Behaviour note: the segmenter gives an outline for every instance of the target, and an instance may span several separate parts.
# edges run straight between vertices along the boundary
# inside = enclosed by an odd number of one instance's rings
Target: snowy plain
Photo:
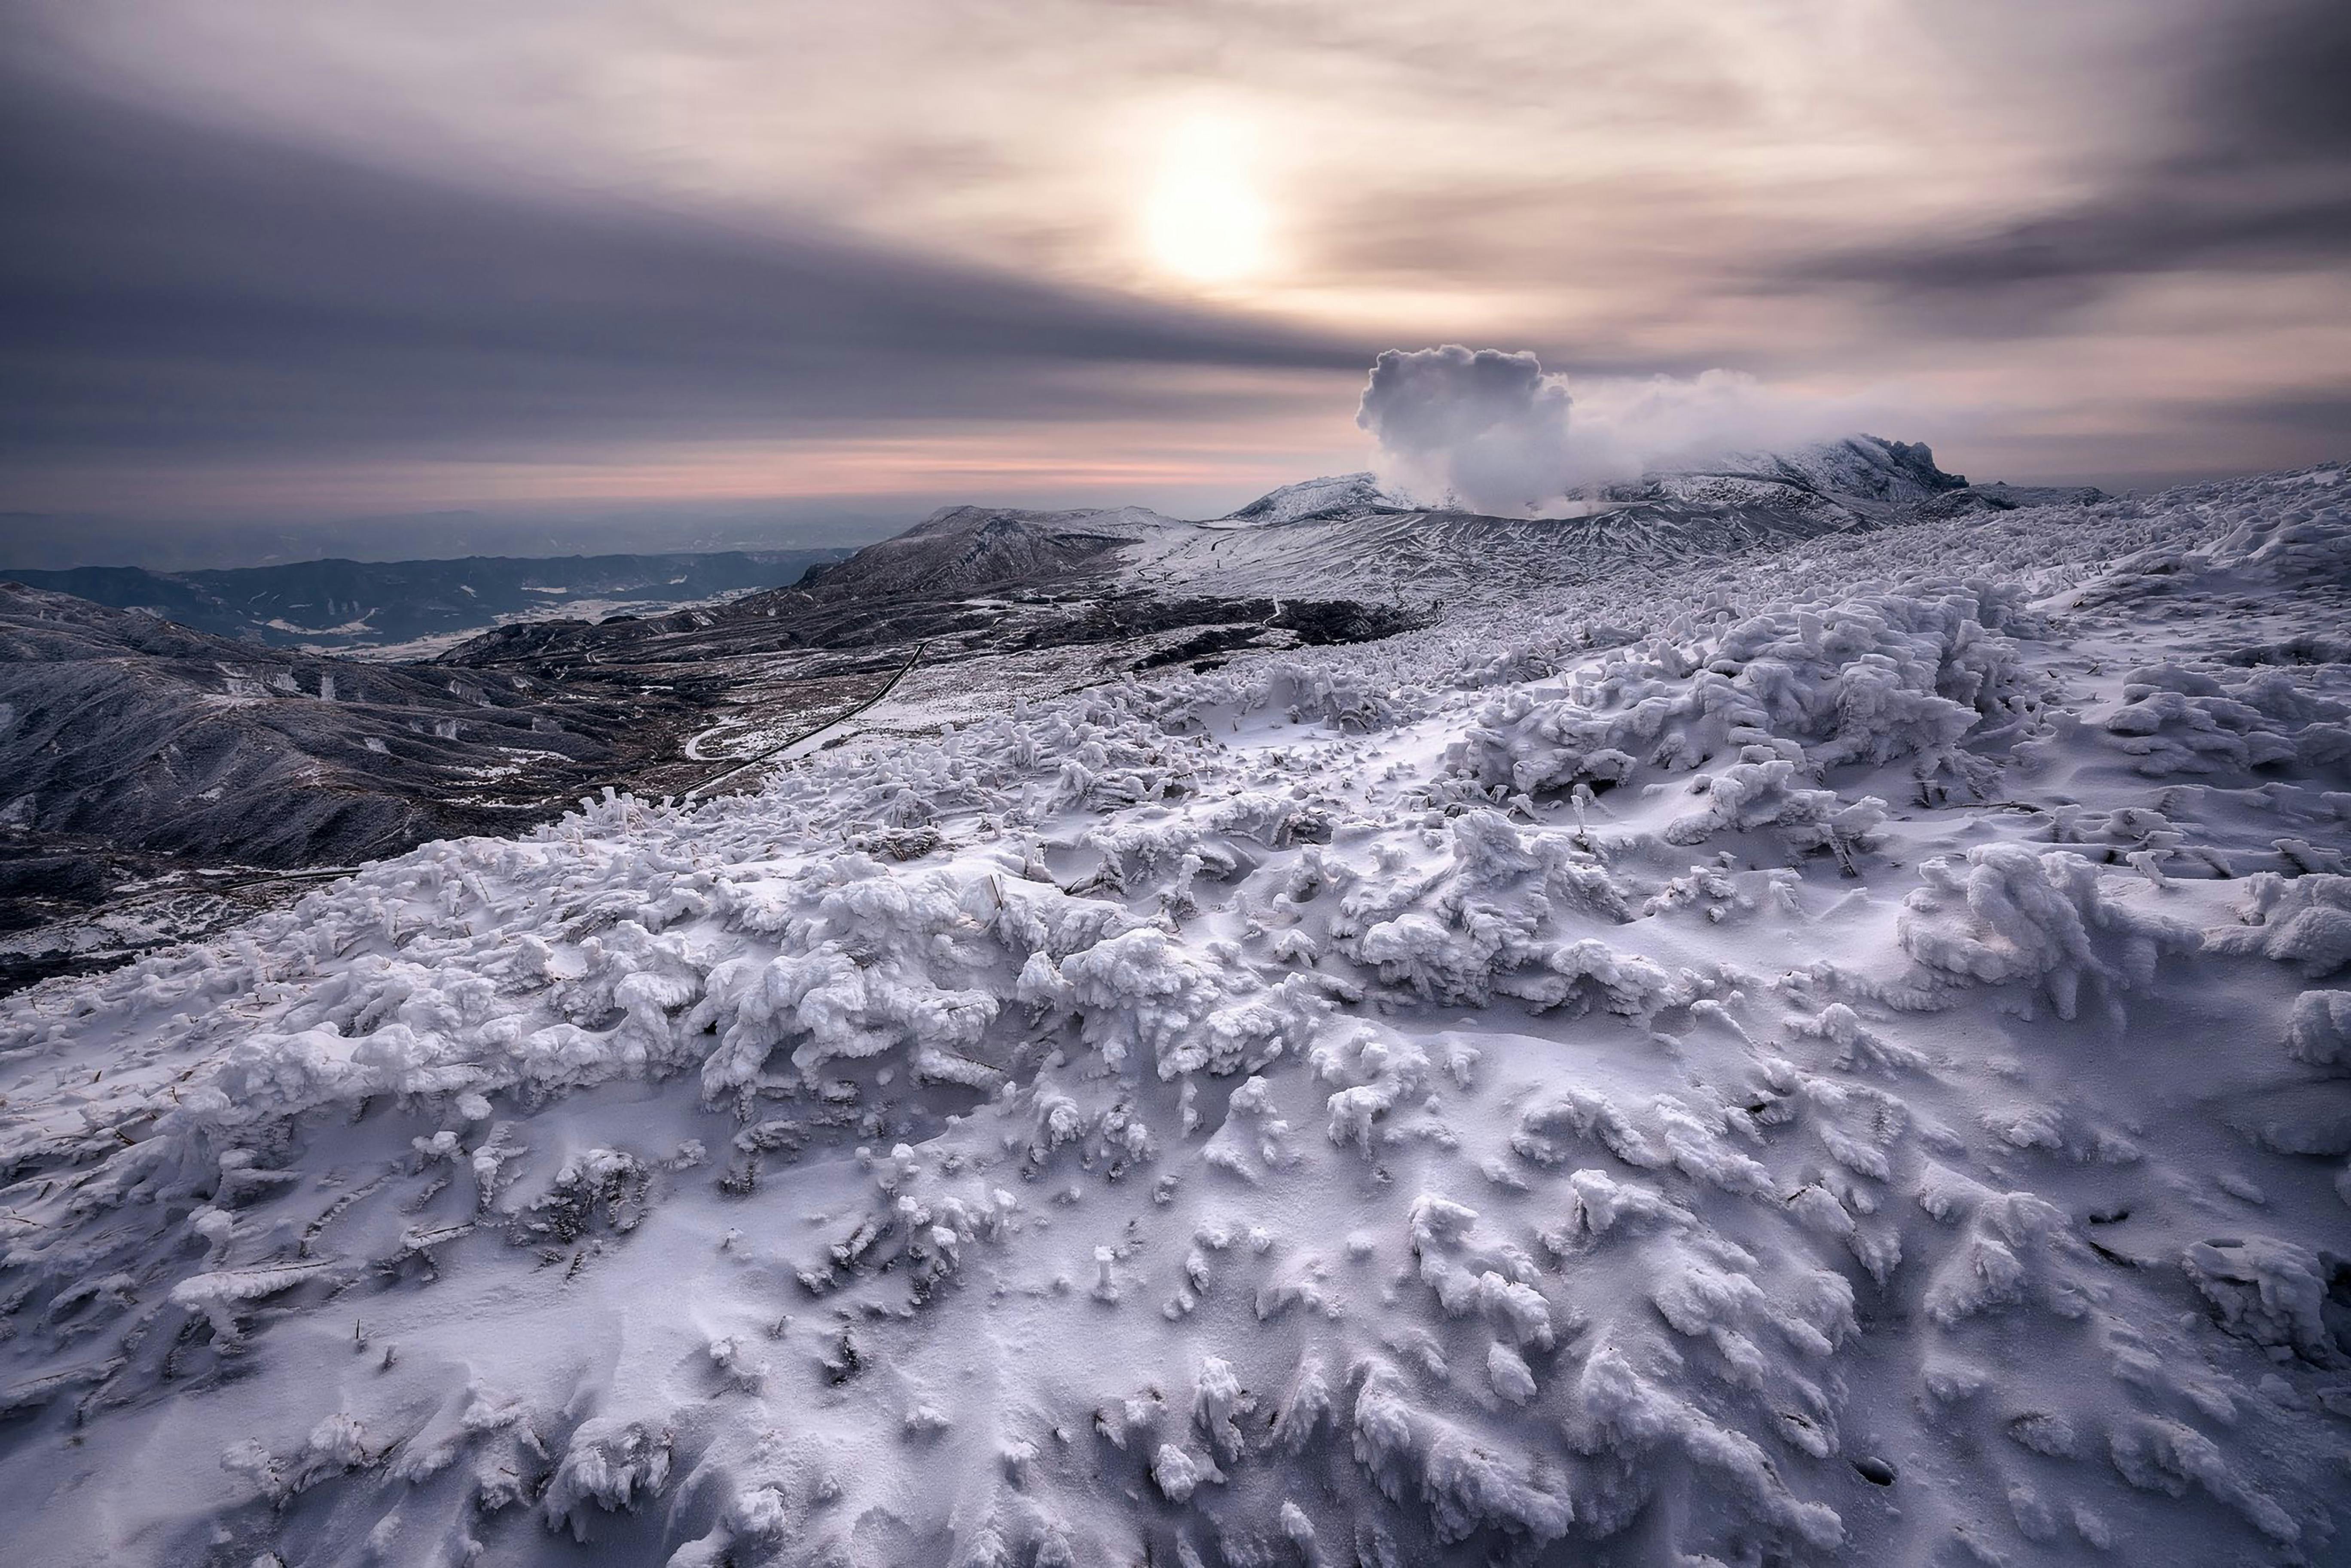
[[[609,799],[528,836],[429,844],[212,940],[0,1002],[0,1507],[16,1563],[1123,1564],[2321,1563],[2344,1560],[2351,1497],[2351,501],[2332,467],[2109,501],[1844,532],[1459,601],[1420,632],[1117,684],[817,752],[752,794],[686,808]]]

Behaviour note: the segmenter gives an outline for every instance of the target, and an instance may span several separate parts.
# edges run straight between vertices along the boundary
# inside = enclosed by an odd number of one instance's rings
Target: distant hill
[[[509,827],[517,786],[559,801],[607,774],[622,753],[612,742],[643,725],[623,702],[577,702],[523,682],[458,677],[430,668],[273,652],[209,635],[157,618],[7,582],[0,585],[0,828],[103,840],[140,851],[244,864],[291,866],[392,853],[423,839]]]
[[[436,639],[454,640],[517,620],[653,612],[795,582],[811,568],[840,559],[848,550],[833,549],[782,551],[582,556],[539,559],[489,557],[389,562],[328,559],[271,566],[162,573],[131,567],[87,567],[53,570],[0,569],[0,578],[121,610],[143,610],[214,636],[275,648],[347,652],[391,649]]]

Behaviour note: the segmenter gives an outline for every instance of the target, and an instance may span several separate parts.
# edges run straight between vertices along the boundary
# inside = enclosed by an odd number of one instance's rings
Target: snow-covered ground
[[[681,810],[610,800],[526,838],[431,844],[205,944],[10,998],[0,1016],[0,1470],[12,1563],[927,1564],[2326,1563],[2351,1541],[2351,507],[2332,468],[2123,501],[1850,533],[1625,571],[1511,605],[1483,597],[1415,634],[996,708],[933,737],[870,737],[799,761],[761,793]]]

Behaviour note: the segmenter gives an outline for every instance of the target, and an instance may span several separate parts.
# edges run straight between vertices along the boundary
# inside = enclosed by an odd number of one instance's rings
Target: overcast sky
[[[1530,0],[908,0],[867,6],[754,0],[0,0],[0,510],[287,522],[461,507],[496,515],[741,507],[889,511],[943,499],[1144,502],[1212,511],[1280,481],[1367,463],[1355,406],[1374,354],[1444,342],[1533,351],[1571,384],[1734,371],[1779,401],[1916,440],[1976,477],[2131,483],[2311,462],[2351,450],[2351,6],[2328,0],[1666,0],[1629,7]]]

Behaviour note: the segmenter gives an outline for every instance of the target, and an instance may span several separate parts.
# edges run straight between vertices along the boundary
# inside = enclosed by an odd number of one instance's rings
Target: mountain
[[[273,647],[351,653],[468,635],[504,622],[564,613],[653,612],[796,581],[810,569],[841,559],[846,549],[583,556],[540,559],[486,557],[388,562],[329,559],[265,567],[165,572],[118,567],[86,567],[57,570],[0,570],[0,578],[121,609],[141,609],[214,635]]]
[[[1380,510],[1416,511],[1413,503],[1383,486],[1373,473],[1361,472],[1343,476],[1329,476],[1282,486],[1230,514],[1228,522],[1255,524],[1289,522],[1308,516]]]
[[[688,697],[581,679],[559,685],[303,654],[216,637],[156,617],[0,580],[0,933],[89,914],[126,889],[141,896],[234,868],[281,871],[359,862],[444,836],[508,832],[559,811],[590,787],[638,778],[646,764],[674,759],[695,704]],[[0,951],[0,981],[37,974]]]
[[[1858,434],[1834,441],[1813,444],[1781,452],[1728,453],[1706,470],[1717,475],[1749,476],[1844,499],[1899,503],[1924,501],[1969,486],[1966,477],[1939,469],[1928,445]]]
[[[489,800],[461,806],[455,798],[528,777],[544,791],[570,791],[617,755],[596,733],[619,716],[514,681],[466,679],[423,667],[344,661],[256,648],[191,630],[138,611],[118,611],[14,583],[0,582],[0,816],[14,829],[107,839],[129,848],[266,867],[364,859],[431,837],[497,829],[509,822]]]
[[[1974,491],[1937,469],[1925,447],[1861,439],[1654,478],[1639,494],[1591,502],[1578,517],[1529,519],[1414,507],[1363,473],[1287,485],[1223,517],[1189,522],[1135,507],[1049,511],[955,507],[791,582],[706,602],[595,617],[553,613],[555,596],[580,591],[692,593],[741,578],[747,557],[308,565],[247,572],[57,574],[117,599],[164,598],[189,619],[236,629],[235,639],[30,588],[2,588],[0,857],[17,868],[0,876],[0,922],[47,929],[60,915],[82,921],[164,878],[242,867],[278,873],[390,854],[438,836],[527,829],[605,785],[650,796],[757,787],[763,760],[861,728],[922,732],[942,722],[1144,673],[1387,638],[1438,618],[1517,605],[1536,593],[1881,528]],[[360,664],[257,640],[308,640],[301,622],[389,634],[515,604],[538,607],[419,662]],[[124,933],[102,949],[126,952],[146,939]],[[85,942],[70,921],[56,940]]]
[[[993,662],[1009,651],[1084,648],[1088,678],[1175,659],[1207,663],[1235,651],[1383,637],[1462,601],[1505,602],[1543,585],[1593,580],[1635,566],[1729,557],[1775,542],[1872,528],[1975,493],[1918,445],[1859,436],[1792,453],[1729,458],[1713,469],[1657,475],[1558,518],[1512,518],[1413,506],[1364,472],[1282,486],[1224,517],[1188,522],[1136,507],[1045,511],[953,507],[793,584],[681,613],[602,620],[551,619],[501,628],[441,655],[451,665],[515,671],[545,682],[590,666],[664,687],[694,674],[738,683],[737,720],[799,679],[834,679],[852,653],[869,674],[919,648],[927,668]]]
[[[1160,593],[1259,592],[1351,599],[1426,608],[1432,600],[1507,597],[1535,585],[1573,580],[1643,562],[1730,555],[1771,539],[1800,538],[1865,523],[1865,519],[1769,496],[1692,500],[1670,497],[1607,503],[1579,516],[1529,518],[1399,506],[1345,494],[1311,511],[1295,505],[1160,531],[1118,551],[1114,566],[1119,580]]]
[[[1164,596],[1295,595],[1426,605],[1432,597],[1522,591],[1530,581],[1608,570],[1613,563],[1733,552],[1769,539],[1871,526],[1934,499],[1970,494],[1965,479],[1937,469],[1927,446],[1859,436],[1783,453],[1731,455],[1708,467],[1646,476],[1639,484],[1600,487],[1578,516],[1545,518],[1502,517],[1416,505],[1364,472],[1284,485],[1223,517],[1186,522],[1141,508],[1036,511],[967,507],[945,508],[907,531],[815,572],[794,591],[752,596],[728,611],[729,616],[789,614],[807,603],[926,598],[1015,589],[1033,592],[1138,591]]]
[[[1037,588],[1090,567],[1113,551],[1166,528],[1186,526],[1144,508],[1029,511],[966,506],[943,508],[902,534],[860,549],[846,561],[813,571],[806,585],[826,598],[891,598],[915,592],[933,595],[973,591],[1012,582]]]
[[[1776,452],[1732,452],[1645,472],[1637,480],[1588,486],[1577,493],[1596,500],[1760,506],[1792,510],[1847,525],[1911,512],[1927,504],[1951,509],[1949,497],[1970,493],[1966,477],[1938,468],[1928,445],[1859,434]]]
[[[1183,614],[1280,618],[1272,593],[1207,608],[1134,585],[1133,554],[1194,536],[1177,524],[987,589],[828,598],[822,584],[610,628],[511,627],[413,675],[508,690],[500,642],[549,649],[547,678],[649,690],[688,670],[697,639],[742,693],[733,728],[772,769],[722,799],[602,798],[528,831],[423,844],[209,936],[0,998],[0,1475],[10,1561],[43,1565],[668,1564],[673,1568],[1405,1568],[2342,1563],[2351,1533],[2351,486],[2344,464],[2131,498],[1944,517],[1855,494],[1854,521],[1661,498],[1625,507],[1637,528],[1558,536],[1615,555],[1526,576],[1515,556],[1395,636],[1143,664],[1206,632]],[[762,705],[863,669],[855,713],[799,733]],[[1204,534],[1341,541],[1359,502]],[[214,647],[120,628],[92,656],[213,661]]]
[[[1153,529],[1111,555],[1123,579],[1164,592],[1231,591],[1244,582],[1261,592],[1308,593],[1406,604],[1520,593],[1535,583],[1577,580],[1630,564],[1732,555],[1770,542],[1876,527],[1925,511],[1992,510],[2039,500],[1992,500],[1935,465],[1927,446],[1859,435],[1782,453],[1730,455],[1704,465],[1646,475],[1639,482],[1588,487],[1571,516],[1526,519],[1420,507],[1383,487],[1372,474],[1340,476],[1282,487],[1218,520]]]

